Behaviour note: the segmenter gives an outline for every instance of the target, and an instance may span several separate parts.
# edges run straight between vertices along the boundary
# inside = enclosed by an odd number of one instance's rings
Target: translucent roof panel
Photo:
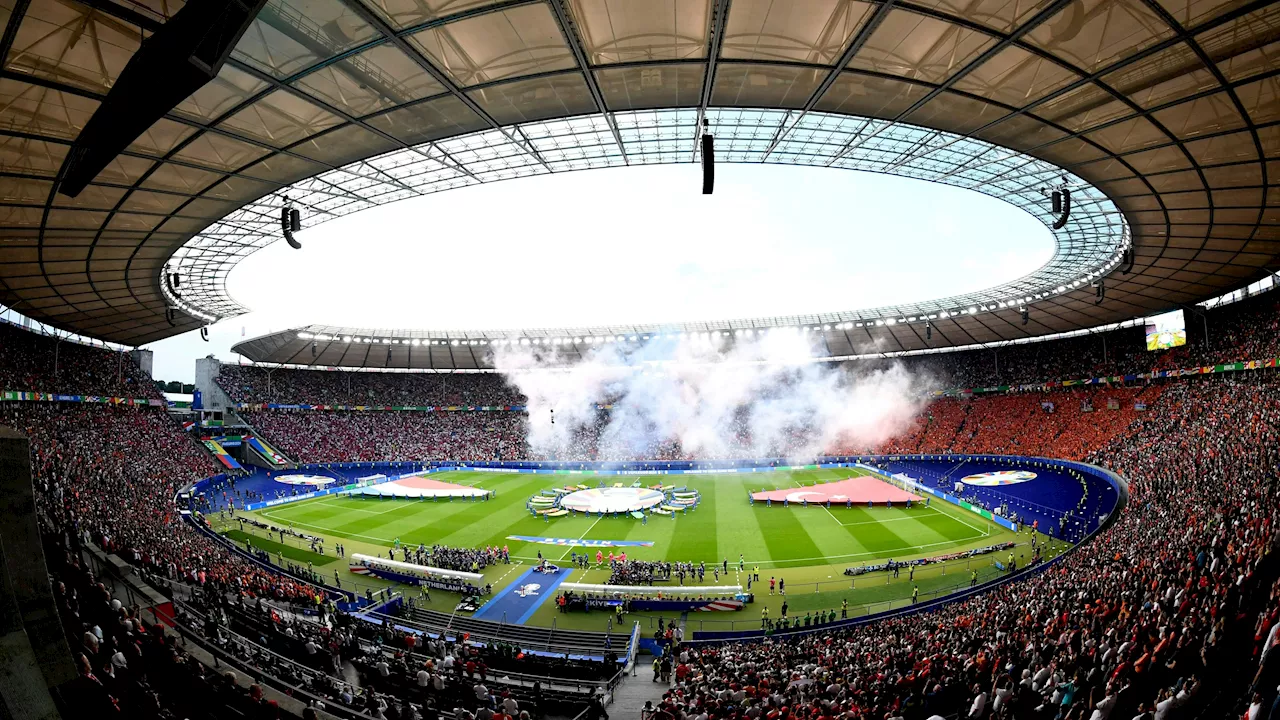
[[[460,13],[472,12],[498,4],[502,4],[503,0],[369,0],[365,3],[376,12],[396,30],[410,28],[431,21],[454,16]]]
[[[704,78],[704,67],[699,64],[683,64],[675,65],[647,64],[640,66],[613,68],[601,68],[595,72],[596,80],[608,108],[612,110],[628,110],[663,107],[677,107],[698,105]]]
[[[468,86],[537,73],[574,67],[574,59],[556,20],[546,5],[536,3],[471,17],[426,30],[410,36],[410,41],[458,85]]]
[[[722,53],[724,57],[750,60],[785,61],[834,65],[853,36],[864,24],[874,8],[873,4],[849,0],[798,0],[784,3],[771,0],[741,0],[732,4],[725,28],[725,39]]]
[[[287,77],[318,62],[327,60],[350,48],[372,39],[377,35],[377,30],[364,21],[342,0],[270,0],[244,35],[234,51],[234,57],[279,78]]]
[[[108,91],[141,43],[142,31],[136,26],[105,14],[94,14],[87,17],[73,5],[59,2],[37,2],[32,4],[19,28],[5,65],[8,70],[95,91]]]
[[[962,186],[1005,199],[1050,223],[1042,190],[1066,181],[1076,201],[1053,260],[1019,286],[975,293],[965,331],[974,342],[1000,341],[1122,320],[1231,291],[1280,264],[1272,208],[1280,194],[1280,4],[1242,0],[926,0],[890,4],[856,0],[268,0],[216,77],[153,122],[74,199],[51,191],[69,151],[143,43],[184,7],[181,0],[0,2],[9,47],[0,84],[0,210],[8,227],[0,260],[0,303],[79,334],[132,345],[176,334],[245,311],[225,292],[226,275],[239,259],[278,238],[279,200],[286,191],[310,225],[398,199],[506,179],[589,168],[699,161],[700,122],[716,137],[717,162],[785,163],[886,172]],[[905,323],[873,330],[894,347],[921,342]],[[1005,316],[1014,301],[1041,309],[1031,329]],[[182,297],[167,292],[165,274],[181,268]],[[1088,273],[1106,277],[1106,299],[1096,303]]]
[[[296,81],[295,85],[313,97],[356,116],[361,116],[441,93],[444,87],[428,75],[405,53],[392,45],[381,45],[330,64]]]
[[[942,82],[996,42],[995,38],[984,33],[950,24],[930,17],[902,10],[893,10],[884,20],[849,64],[849,68],[867,70],[935,83]]]
[[[711,0],[570,0],[573,14],[590,63],[594,65],[628,62],[695,59],[706,57]]]

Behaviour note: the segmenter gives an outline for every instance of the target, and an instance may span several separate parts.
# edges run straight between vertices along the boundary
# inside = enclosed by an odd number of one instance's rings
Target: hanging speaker
[[[702,194],[712,194],[714,189],[715,172],[714,165],[714,137],[708,133],[704,133],[701,137],[701,159],[703,174]]]
[[[1070,190],[1064,187],[1061,192],[1060,210],[1055,209],[1055,212],[1061,212],[1061,216],[1053,225],[1053,229],[1058,230],[1064,228],[1069,218],[1070,212]],[[1055,199],[1059,194],[1055,193]]]
[[[1028,308],[1024,307],[1021,310],[1021,324],[1024,326],[1028,324],[1029,320],[1029,312]]]
[[[1056,216],[1062,212],[1062,197],[1061,192],[1054,190],[1051,195],[1052,201],[1052,211]]]
[[[282,232],[285,239],[288,244],[295,249],[301,249],[301,244],[295,239],[293,235],[295,224],[301,224],[296,217],[297,210],[287,207],[282,207],[281,212]]]
[[[301,228],[300,223],[300,211],[296,208],[290,209],[289,222],[291,232],[299,232]]]
[[[200,327],[200,335],[203,341],[207,342],[209,341],[208,334],[208,330],[207,326]]]

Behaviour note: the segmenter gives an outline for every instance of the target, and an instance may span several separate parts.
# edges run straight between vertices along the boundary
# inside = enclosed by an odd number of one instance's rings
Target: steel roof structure
[[[304,208],[307,224],[405,197],[496,180],[598,166],[696,161],[698,128],[707,120],[721,161],[803,164],[890,172],[971,187],[1048,217],[1040,190],[1064,173],[1080,200],[1048,266],[1006,288],[904,308],[701,324],[709,331],[795,325],[861,333],[889,351],[998,341],[1101,325],[1205,299],[1256,280],[1276,265],[1280,235],[1280,4],[1258,0],[912,0],[269,0],[219,75],[154,125],[74,199],[56,194],[56,175],[70,146],[140,44],[182,7],[180,0],[12,0],[0,3],[1,186],[0,302],[45,323],[88,336],[136,346],[244,311],[225,291],[225,276],[239,259],[273,239],[283,197]],[[480,340],[513,333],[427,333],[311,328],[304,333],[341,338],[347,331],[380,340]],[[269,343],[242,343],[262,360],[303,361],[282,335]],[[529,337],[572,338],[580,328],[521,331]],[[590,336],[627,334],[662,328],[598,328]],[[1098,304],[1090,273],[1105,276],[1105,298]],[[163,281],[167,266],[182,278],[176,295]],[[1134,266],[1120,267],[1119,254],[1131,241]],[[450,367],[444,355],[421,366]],[[316,341],[289,333],[304,349]]]

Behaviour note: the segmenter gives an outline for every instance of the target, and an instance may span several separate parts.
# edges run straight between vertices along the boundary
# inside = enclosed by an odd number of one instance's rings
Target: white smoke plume
[[[693,459],[760,457],[808,458],[838,448],[861,450],[871,448],[906,429],[923,405],[925,383],[896,362],[859,373],[832,363],[813,362],[813,339],[799,332],[785,330],[729,339],[715,334],[652,339],[641,343],[616,342],[597,345],[581,359],[568,361],[558,348],[543,346],[497,346],[494,351],[494,366],[527,397],[529,444],[537,456],[554,459],[591,459],[583,449],[594,444],[600,447],[599,459],[655,459],[672,456],[677,449]],[[611,412],[601,413],[596,404],[611,403]]]

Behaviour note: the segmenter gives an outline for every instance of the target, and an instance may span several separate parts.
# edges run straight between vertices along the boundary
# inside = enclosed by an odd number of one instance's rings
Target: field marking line
[[[826,505],[821,505],[822,509],[824,509],[827,513],[838,525],[845,526],[846,524],[841,522],[836,517]],[[850,523],[850,525],[856,524],[858,523]]]
[[[390,539],[353,533],[346,533],[338,534],[332,528],[328,528],[297,521],[290,523],[295,526],[313,530],[331,537],[339,537],[356,538],[373,541],[379,544],[388,544],[394,541]],[[263,516],[282,523],[290,522],[277,517],[259,512]]]
[[[503,579],[513,571],[523,564],[522,562],[514,562],[511,566],[504,574],[492,582],[491,584],[495,584]]]
[[[332,507],[345,511],[350,511],[374,514],[380,514],[386,511],[377,511],[351,507],[346,507],[342,505],[337,505],[329,502],[327,498],[316,501],[314,504]]]
[[[982,534],[981,535],[986,536],[990,535],[990,528],[989,526],[985,529],[977,527],[973,525],[961,518],[949,513],[941,513]]]
[[[602,518],[603,517],[597,517],[595,521],[588,528],[577,540],[580,541],[589,533]],[[556,560],[558,562],[575,550],[576,546],[571,546]]]

